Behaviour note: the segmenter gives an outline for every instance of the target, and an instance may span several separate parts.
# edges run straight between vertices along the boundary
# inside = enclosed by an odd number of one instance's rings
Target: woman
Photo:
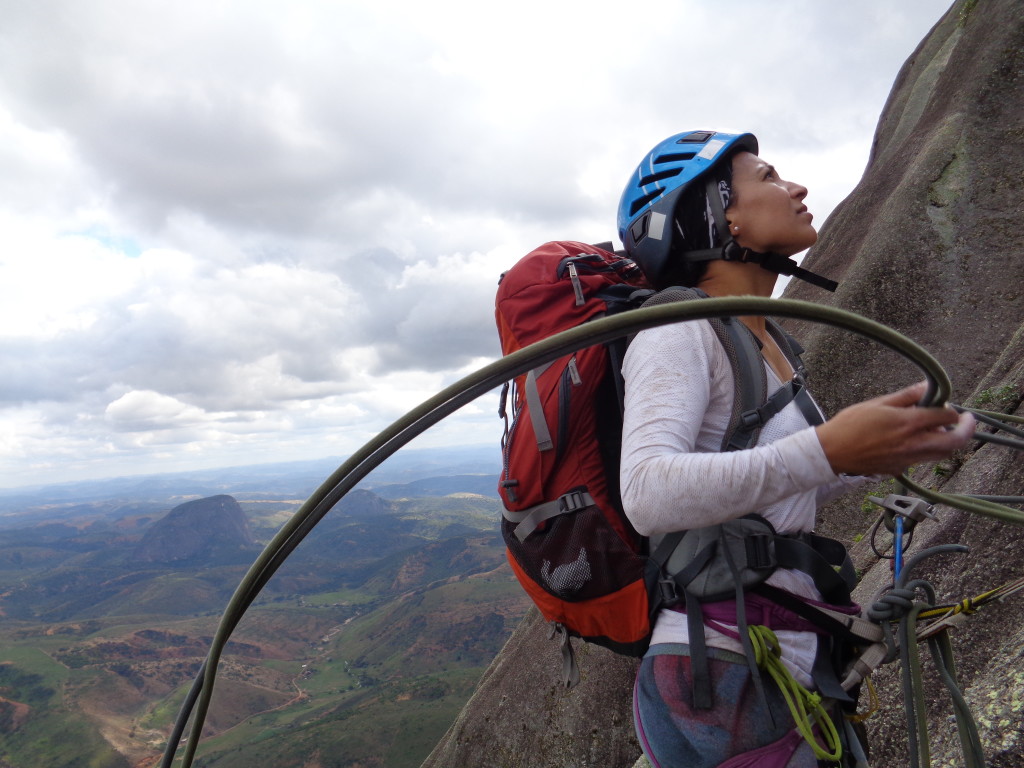
[[[782,534],[812,531],[817,506],[861,481],[863,475],[898,474],[916,462],[944,458],[970,440],[974,419],[947,408],[915,408],[924,392],[923,384],[846,408],[831,420],[814,427],[794,401],[763,425],[756,447],[721,453],[733,403],[733,370],[709,322],[697,321],[643,331],[630,345],[623,367],[626,392],[620,481],[624,509],[638,532],[650,536],[713,525],[757,512]],[[676,284],[696,287],[710,296],[746,295],[770,297],[780,272],[834,289],[834,283],[796,266],[791,257],[817,241],[812,217],[803,202],[807,189],[780,178],[775,168],[759,158],[754,136],[701,131],[672,136],[646,155],[623,194],[618,227],[627,251],[657,289]],[[711,768],[750,751],[775,745],[775,761],[732,763],[801,767],[818,765],[808,742],[790,737],[794,724],[777,688],[769,682],[759,695],[734,627],[705,627],[713,706],[708,710],[694,708],[686,616],[677,609],[662,611],[638,676],[635,698],[638,735],[652,764],[661,768]],[[799,683],[811,688],[817,640],[813,632],[779,629],[783,663]],[[794,377],[793,367],[760,316],[742,318],[761,346],[770,392]],[[813,580],[800,570],[778,569],[766,583],[805,599],[821,600]]]

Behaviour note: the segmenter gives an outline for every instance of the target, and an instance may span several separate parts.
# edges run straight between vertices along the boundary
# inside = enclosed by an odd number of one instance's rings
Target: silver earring
[[[734,233],[738,233],[740,228],[738,227],[740,226],[734,226],[733,229]]]

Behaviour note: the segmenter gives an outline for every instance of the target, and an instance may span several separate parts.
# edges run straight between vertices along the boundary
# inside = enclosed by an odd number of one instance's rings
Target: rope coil
[[[822,705],[822,699],[819,694],[811,692],[797,681],[781,661],[781,647],[775,633],[766,626],[752,625],[747,629],[754,649],[755,663],[771,677],[783,695],[797,728],[818,759],[833,762],[838,761],[842,753],[842,744],[834,722]],[[816,736],[815,727],[825,743],[821,744]]]
[[[648,307],[600,319],[563,332],[515,352],[484,367],[439,392],[380,432],[342,464],[300,507],[274,537],[247,572],[226,607],[206,658],[178,713],[160,767],[170,768],[190,719],[192,723],[182,760],[182,768],[192,765],[209,708],[219,662],[233,630],[267,582],[318,523],[349,491],[390,455],[448,415],[513,378],[570,353],[668,323],[717,317],[756,315],[804,319],[848,330],[870,339],[904,356],[924,372],[928,387],[922,405],[941,405],[947,402],[952,388],[948,375],[932,355],[905,336],[888,327],[848,311],[801,301],[755,297],[721,297],[692,302],[680,302]],[[931,491],[903,477],[904,486],[932,503],[940,503],[1017,524],[1024,524],[1024,512],[993,501]]]

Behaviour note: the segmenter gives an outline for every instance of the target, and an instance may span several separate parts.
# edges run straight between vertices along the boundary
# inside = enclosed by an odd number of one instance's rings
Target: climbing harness
[[[594,321],[534,344],[491,363],[439,392],[387,427],[346,460],[298,509],[278,532],[246,573],[228,604],[211,643],[209,652],[177,715],[160,767],[171,768],[185,731],[191,721],[180,768],[192,766],[213,693],[218,666],[229,639],[244,614],[272,576],[325,515],[374,468],[408,442],[461,407],[501,386],[504,382],[575,351],[672,322],[730,316],[759,315],[812,320],[855,332],[899,353],[923,370],[928,384],[922,405],[939,405],[948,401],[951,385],[946,372],[928,352],[894,330],[851,312],[801,301],[752,297],[721,297],[698,302],[682,302],[649,307]],[[974,513],[1017,524],[1024,524],[1024,511],[1008,506],[1002,500],[941,493],[925,489],[904,477],[899,480],[909,490],[934,504],[948,504]],[[917,590],[919,585],[906,579],[924,553],[919,553],[905,563],[897,588]],[[909,636],[899,649],[909,656],[912,643]],[[878,619],[886,628],[894,613]],[[953,660],[940,649],[939,658]],[[879,602],[888,607],[889,601],[880,597]],[[913,605],[913,598],[901,597]]]

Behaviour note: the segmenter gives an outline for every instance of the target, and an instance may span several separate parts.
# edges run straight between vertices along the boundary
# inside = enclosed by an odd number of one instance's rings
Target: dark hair
[[[718,232],[707,197],[706,178],[701,178],[684,189],[680,195],[674,211],[673,231],[669,262],[656,289],[674,285],[693,287],[699,283],[707,269],[708,260],[692,261],[686,258],[686,252],[715,248],[724,245],[727,234]],[[734,152],[717,163],[709,172],[712,179],[716,180],[723,207],[727,209],[733,196],[732,187],[732,160],[736,153]]]

